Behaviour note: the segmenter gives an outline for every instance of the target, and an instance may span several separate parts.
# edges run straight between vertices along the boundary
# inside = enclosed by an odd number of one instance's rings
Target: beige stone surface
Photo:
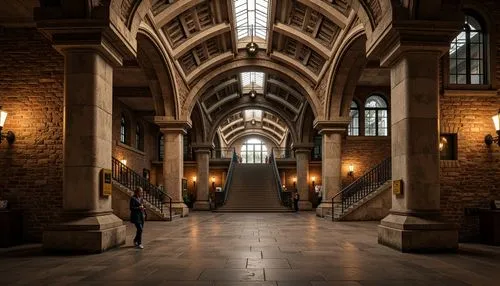
[[[82,218],[65,223],[58,224],[51,227],[44,231],[43,238],[43,246],[45,250],[50,251],[98,253],[116,247],[125,243],[126,235],[126,228],[121,219],[113,214],[100,215]]]
[[[313,205],[309,202],[308,198],[309,194],[309,188],[311,188],[310,181],[309,171],[309,167],[310,149],[296,149],[295,153],[297,173],[297,181],[296,183],[297,189],[300,195],[299,209],[304,210],[311,210]]]
[[[161,131],[164,133],[164,143],[165,149],[163,164],[163,168],[164,188],[169,196],[172,198],[173,202],[183,202],[181,185],[183,176],[183,132],[178,130],[167,130],[165,129]]]
[[[196,150],[197,174],[197,184],[196,189],[197,187],[197,192],[196,201],[193,207],[197,210],[208,210],[209,208],[208,198],[210,185],[209,184],[209,165],[210,149],[202,149]]]
[[[376,191],[377,194],[370,198],[360,202],[360,204],[351,211],[349,211],[343,216],[341,220],[346,221],[361,221],[380,220],[389,214],[392,204],[392,187],[390,183],[383,185],[380,189]]]

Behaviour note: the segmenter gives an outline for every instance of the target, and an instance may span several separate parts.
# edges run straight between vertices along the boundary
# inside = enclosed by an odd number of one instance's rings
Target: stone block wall
[[[13,209],[23,210],[23,235],[26,242],[40,241],[43,228],[48,225],[59,221],[59,216],[62,209],[63,135],[63,111],[64,57],[54,50],[45,38],[33,28],[5,28],[0,30],[0,106],[9,113],[4,128],[3,132],[10,130],[16,134],[16,142],[10,146],[5,142],[0,143],[0,199],[8,199]]]

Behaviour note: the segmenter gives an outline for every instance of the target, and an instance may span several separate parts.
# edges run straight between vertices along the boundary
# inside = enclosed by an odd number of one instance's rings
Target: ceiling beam
[[[186,76],[188,83],[190,83],[195,79],[201,74],[214,67],[220,65],[225,61],[229,60],[233,58],[233,53],[231,52],[227,52],[222,54],[221,54],[210,59],[201,64],[201,65]]]
[[[271,93],[267,93],[265,97],[278,102],[285,106],[293,112],[297,114],[298,112],[299,114],[299,110],[294,106],[287,101],[280,97],[276,95]]]
[[[268,55],[270,54],[272,50],[273,34],[273,30],[274,22],[276,15],[277,5],[277,1],[275,0],[270,3],[272,4],[268,19],[268,28],[269,28],[267,36],[267,43],[266,52]]]
[[[142,98],[152,97],[149,87],[113,87],[113,96],[121,97],[125,97]]]
[[[341,12],[334,8],[326,2],[322,0],[296,0],[299,2],[319,12],[324,15],[342,29],[347,25],[348,21],[347,17],[342,14]]]
[[[189,9],[198,5],[199,4],[204,2],[204,0],[180,0],[174,2],[154,17],[154,20],[160,28],[167,24],[176,17],[185,11]]]
[[[329,49],[321,44],[314,38],[296,29],[278,22],[274,27],[274,31],[278,32],[296,40],[312,49],[322,56],[323,58],[328,59],[331,53]]]
[[[191,37],[185,41],[172,51],[172,55],[176,60],[183,56],[187,52],[203,42],[205,42],[209,39],[216,36],[230,31],[230,25],[226,23],[221,23],[204,30]]]
[[[229,23],[231,27],[232,32],[230,33],[231,35],[232,51],[234,55],[237,55],[238,51],[237,41],[236,28],[236,21],[234,13],[233,14],[234,8],[234,1],[231,0],[226,2],[229,16]]]
[[[303,101],[304,97],[303,95],[302,95],[290,86],[278,80],[274,79],[268,79],[268,82],[275,85],[291,94],[296,98],[301,101]]]
[[[316,74],[305,66],[300,62],[285,54],[280,52],[273,51],[271,54],[271,58],[282,62],[291,66],[295,68],[315,84],[318,82],[318,78]]]

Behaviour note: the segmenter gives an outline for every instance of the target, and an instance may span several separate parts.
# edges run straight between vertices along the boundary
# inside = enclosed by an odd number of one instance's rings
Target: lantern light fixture
[[[9,144],[13,144],[15,140],[15,134],[11,131],[7,131],[7,134],[3,134],[2,131],[3,128],[8,114],[6,111],[2,110],[2,108],[0,105],[0,144],[4,138],[5,139],[6,139]]]
[[[493,136],[490,134],[486,135],[485,138],[485,143],[489,146],[493,143],[495,142],[496,143],[500,146],[500,142],[499,138],[500,134],[500,108],[497,113],[493,117],[492,115],[492,120],[493,120],[497,136]]]

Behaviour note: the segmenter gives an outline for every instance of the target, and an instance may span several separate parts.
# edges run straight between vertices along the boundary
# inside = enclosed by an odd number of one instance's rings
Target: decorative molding
[[[116,146],[120,147],[129,151],[131,151],[143,156],[145,156],[146,153],[145,152],[128,145],[120,142],[118,141],[116,141]]]
[[[445,89],[444,92],[444,96],[447,97],[496,97],[500,94],[498,90],[490,89]]]

